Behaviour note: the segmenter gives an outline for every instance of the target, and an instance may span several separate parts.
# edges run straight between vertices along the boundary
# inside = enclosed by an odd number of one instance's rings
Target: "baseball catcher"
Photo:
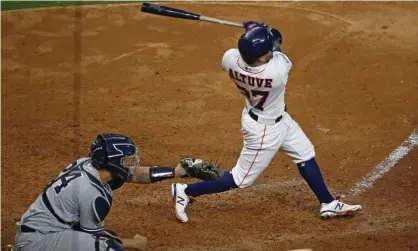
[[[145,250],[147,242],[147,238],[138,234],[131,238],[124,238],[119,236],[114,232],[105,228],[105,219],[112,206],[113,191],[120,188],[126,183],[133,183],[148,184],[176,177],[193,177],[206,180],[215,180],[220,178],[220,166],[216,164],[211,164],[199,159],[188,157],[181,157],[179,163],[174,167],[148,166],[141,166],[136,145],[129,137],[121,134],[99,134],[91,146],[89,157],[81,158],[69,165],[55,178],[46,186],[35,201],[24,214],[17,224],[16,242],[14,246],[8,246],[9,250],[36,251],[52,250],[61,251],[101,251],[108,250],[119,251],[127,249]]]

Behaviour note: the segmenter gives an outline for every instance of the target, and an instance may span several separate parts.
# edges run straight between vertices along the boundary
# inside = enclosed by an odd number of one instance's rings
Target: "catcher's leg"
[[[48,236],[37,232],[21,232],[18,230],[16,234],[15,245],[14,243],[13,250],[16,251],[37,251],[48,250],[46,249],[45,248],[44,241],[47,237]]]
[[[121,251],[125,250],[115,241],[109,238],[105,237],[97,237],[91,234],[79,231],[69,230],[58,232],[44,235],[39,233],[33,233],[34,236],[32,237],[30,242],[24,243],[25,236],[21,236],[20,246],[22,246],[16,250],[23,251],[42,251],[46,250],[55,251],[72,251],[76,250],[81,251],[105,251],[110,250]]]
[[[111,238],[105,236],[101,236],[78,231],[69,230],[62,232],[58,238],[60,240],[56,244],[56,251],[71,251],[75,250],[84,251],[108,251],[106,250],[124,251],[125,250],[117,241]]]

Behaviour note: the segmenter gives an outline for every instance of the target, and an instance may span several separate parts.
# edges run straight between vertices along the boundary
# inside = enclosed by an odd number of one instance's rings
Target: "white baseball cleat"
[[[322,203],[320,209],[320,217],[323,218],[332,218],[342,216],[349,216],[353,215],[358,211],[362,210],[362,209],[361,205],[351,205],[343,203],[339,200],[338,196],[335,200],[330,203]]]
[[[186,209],[188,205],[191,201],[190,197],[186,195],[185,190],[188,186],[186,184],[174,183],[171,185],[172,191],[173,201],[175,209],[176,216],[180,222],[184,223],[188,222],[188,217],[186,213]]]

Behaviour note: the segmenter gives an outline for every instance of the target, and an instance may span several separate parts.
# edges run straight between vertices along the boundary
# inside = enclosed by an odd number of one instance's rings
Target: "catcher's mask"
[[[95,141],[91,146],[91,150],[89,155],[95,168],[98,169],[106,169],[112,174],[112,180],[121,180],[123,183],[132,179],[133,174],[130,168],[134,168],[138,166],[140,161],[139,157],[137,155],[137,148],[134,142],[127,136],[120,134],[107,133],[109,134],[102,134],[98,135]]]

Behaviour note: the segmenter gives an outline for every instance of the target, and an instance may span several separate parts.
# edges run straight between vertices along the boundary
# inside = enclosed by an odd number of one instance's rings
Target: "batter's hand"
[[[247,30],[248,30],[252,28],[258,24],[257,22],[253,21],[245,21],[244,20],[243,25],[246,31]]]
[[[244,21],[243,24],[244,27],[246,31],[247,31],[255,27],[256,26],[263,26],[267,28],[268,28],[268,25],[267,25],[263,23],[259,23],[255,21]]]

